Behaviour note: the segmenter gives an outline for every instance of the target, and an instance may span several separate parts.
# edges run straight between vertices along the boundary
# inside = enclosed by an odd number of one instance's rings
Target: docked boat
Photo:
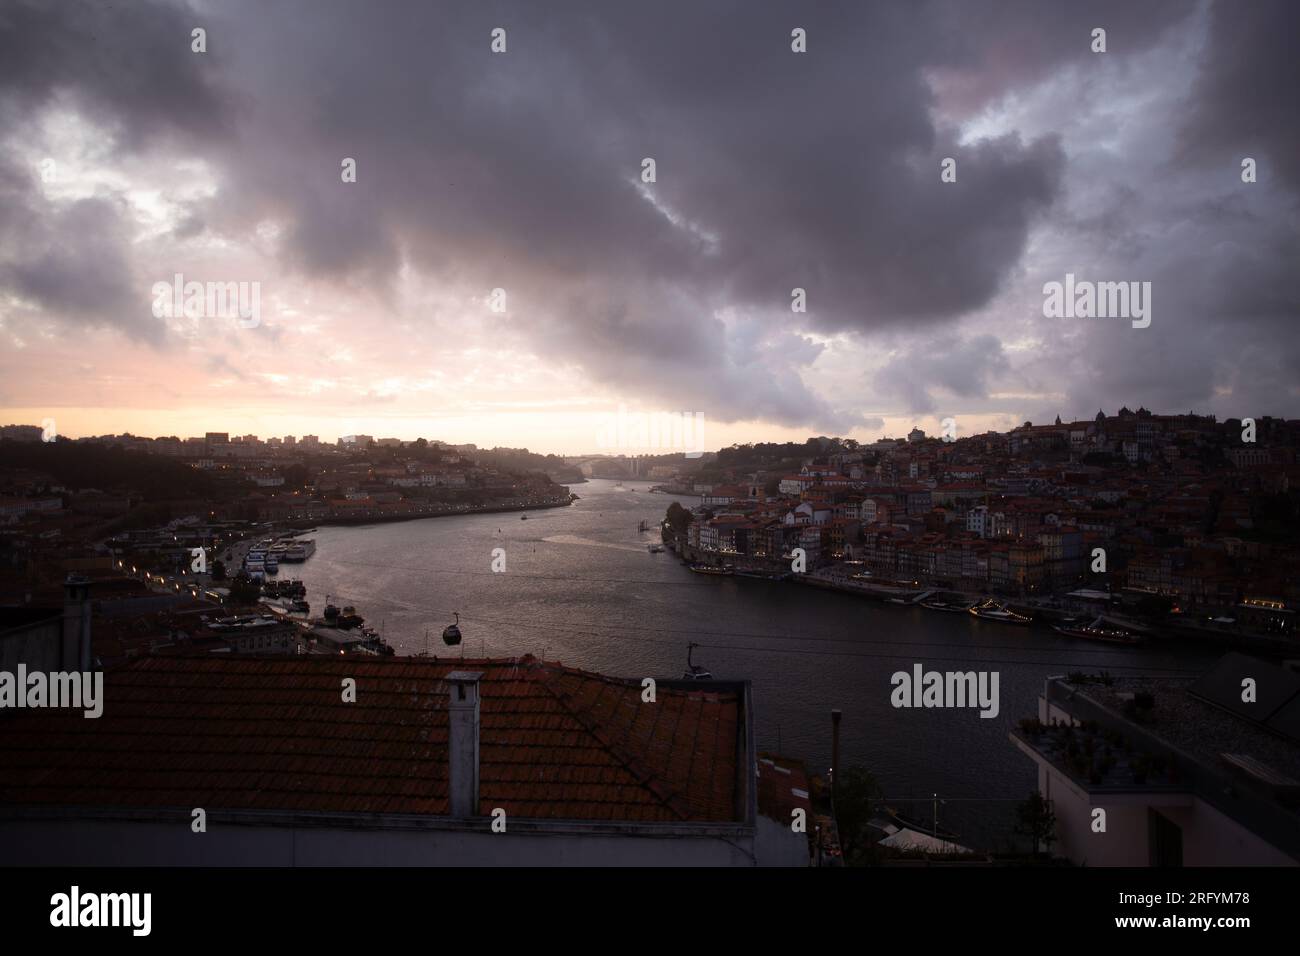
[[[310,612],[310,604],[305,600],[300,599],[292,601],[291,610],[295,612],[306,614]]]
[[[351,652],[375,656],[395,656],[395,650],[378,636],[369,637],[364,641],[353,646]]]
[[[920,606],[927,609],[952,613],[966,613],[971,610],[971,605],[953,602],[935,601],[920,602]]]
[[[1134,645],[1144,643],[1144,637],[1125,630],[1106,626],[1103,618],[1098,617],[1089,625],[1065,624],[1053,626],[1053,630],[1064,635],[1079,639],[1126,645]]]
[[[280,557],[281,562],[299,563],[304,562],[315,553],[316,545],[313,539],[294,540],[286,544],[284,552]]]
[[[1032,620],[1030,617],[1011,611],[1001,604],[990,599],[973,606],[969,609],[969,613],[984,620],[1013,625],[1026,626],[1030,624]]]
[[[348,629],[361,626],[364,620],[361,616],[357,614],[355,608],[351,606],[346,606],[338,616],[336,626],[343,629]]]
[[[689,569],[699,574],[716,575],[724,575],[728,576],[736,574],[732,565],[715,566],[704,564],[692,564]]]
[[[267,553],[264,558],[264,568],[267,574],[277,574],[279,565],[278,557],[273,551]]]
[[[268,583],[269,593],[273,596],[295,599],[305,598],[306,586],[299,580],[278,580]]]
[[[738,576],[771,581],[788,581],[793,575],[789,572],[738,570],[734,572]]]

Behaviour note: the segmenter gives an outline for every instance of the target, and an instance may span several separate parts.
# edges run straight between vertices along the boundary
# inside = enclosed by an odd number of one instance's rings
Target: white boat
[[[986,599],[985,601],[972,606],[968,609],[968,613],[985,620],[1020,626],[1028,626],[1031,622],[1031,618],[1012,611],[992,599]]]
[[[316,545],[313,539],[294,540],[287,544],[286,550],[279,560],[294,563],[304,562],[315,553]]]

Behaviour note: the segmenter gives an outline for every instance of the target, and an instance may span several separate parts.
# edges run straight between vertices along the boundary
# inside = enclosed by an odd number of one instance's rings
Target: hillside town
[[[1024,425],[1007,432],[935,439],[916,428],[904,439],[885,439],[862,446],[850,440],[815,439],[791,458],[792,445],[727,448],[693,474],[682,469],[662,490],[698,494],[698,506],[668,514],[666,540],[701,570],[785,577],[797,558],[806,565],[809,583],[836,579],[880,595],[948,592],[1018,599],[1027,607],[1123,600],[1145,613],[1210,636],[1248,633],[1293,639],[1300,592],[1300,523],[1295,494],[1299,473],[1300,422],[1273,419],[1216,421],[1213,416],[1167,415],[1125,408],[1087,420]]]
[[[355,434],[328,445],[314,436],[261,439],[210,432],[201,438],[143,438],[127,435],[43,441],[40,427],[11,425],[0,429],[0,605],[60,600],[67,573],[107,575],[96,587],[130,590],[163,581],[169,589],[198,596],[202,590],[226,600],[251,542],[295,534],[317,525],[374,523],[463,514],[565,507],[573,500],[569,490],[548,478],[547,468],[565,472],[560,459],[511,449],[482,449],[421,439],[407,442]],[[195,549],[203,549],[205,571],[194,572]],[[118,579],[130,568],[139,580]]]

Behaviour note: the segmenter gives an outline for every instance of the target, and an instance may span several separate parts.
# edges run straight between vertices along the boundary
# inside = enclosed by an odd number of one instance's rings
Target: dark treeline
[[[702,466],[697,473],[700,480],[719,480],[728,471],[740,472],[765,470],[772,474],[768,477],[773,491],[780,474],[789,471],[797,471],[805,460],[820,458],[838,453],[858,451],[859,443],[852,439],[814,437],[802,442],[740,444],[720,449],[715,459]]]
[[[479,448],[469,456],[483,464],[503,471],[520,473],[529,472],[540,472],[551,476],[562,475],[570,475],[581,476],[577,468],[567,464],[559,455],[533,453],[528,450],[504,447],[495,447],[491,449]]]
[[[21,469],[48,474],[54,483],[72,489],[129,490],[149,501],[164,501],[182,499],[209,499],[215,496],[214,483],[209,476],[180,462],[115,446],[93,445],[62,440],[48,443],[0,440],[0,469]]]

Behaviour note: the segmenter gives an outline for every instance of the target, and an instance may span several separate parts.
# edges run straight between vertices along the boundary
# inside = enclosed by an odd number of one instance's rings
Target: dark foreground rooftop
[[[0,714],[0,807],[125,807],[448,815],[448,673],[469,668],[481,672],[480,814],[505,806],[512,817],[652,823],[745,821],[746,815],[737,769],[743,731],[744,684],[710,682],[689,686],[660,681],[655,703],[643,703],[640,681],[615,679],[525,657],[514,660],[305,658],[230,659],[207,657],[140,658],[105,673],[104,716],[87,720],[80,711],[14,710]],[[356,703],[343,702],[343,679],[356,679]]]

